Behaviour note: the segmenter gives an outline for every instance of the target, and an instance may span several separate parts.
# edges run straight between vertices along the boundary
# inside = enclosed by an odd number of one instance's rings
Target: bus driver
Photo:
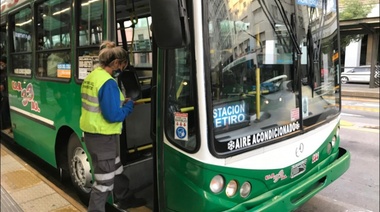
[[[122,174],[123,168],[117,150],[117,145],[118,137],[121,133],[123,120],[132,112],[135,103],[129,99],[125,99],[116,82],[112,75],[118,69],[123,70],[127,64],[128,53],[121,47],[116,47],[115,42],[104,41],[100,47],[99,60],[100,66],[94,69],[84,80],[81,87],[82,105],[80,121],[80,127],[84,132],[85,143],[92,159],[93,169],[95,180],[93,185],[89,202],[88,211],[105,211],[105,205],[109,194],[113,191],[115,197],[118,202],[119,208],[126,209],[132,207],[136,207],[145,204],[145,200],[136,198],[129,189],[129,180],[126,176]]]

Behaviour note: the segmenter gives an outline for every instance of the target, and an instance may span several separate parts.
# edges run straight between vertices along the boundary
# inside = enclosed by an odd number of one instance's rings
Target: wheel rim
[[[342,77],[341,80],[342,83],[346,83],[348,80],[348,78],[344,77]]]
[[[77,184],[77,186],[85,192],[90,192],[91,190],[92,183],[92,178],[90,165],[87,159],[87,155],[86,155],[84,150],[80,147],[76,147],[73,153],[73,156],[71,160],[71,167],[72,173],[71,173],[75,183]]]

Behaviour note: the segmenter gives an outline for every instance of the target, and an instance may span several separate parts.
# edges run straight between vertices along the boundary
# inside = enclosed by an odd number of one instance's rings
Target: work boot
[[[146,202],[145,200],[141,198],[136,198],[133,194],[131,197],[120,201],[117,204],[120,209],[125,209],[123,210],[130,208],[134,208],[142,206],[146,204]]]

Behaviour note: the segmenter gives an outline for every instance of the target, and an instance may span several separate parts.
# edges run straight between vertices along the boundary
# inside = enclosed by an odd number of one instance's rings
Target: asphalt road
[[[379,100],[360,99],[350,100],[343,100],[343,107],[341,117],[341,146],[351,152],[351,164],[349,169],[344,175],[314,197],[303,206],[296,211],[299,212],[358,212],[371,211],[375,212],[380,211],[379,206]]]

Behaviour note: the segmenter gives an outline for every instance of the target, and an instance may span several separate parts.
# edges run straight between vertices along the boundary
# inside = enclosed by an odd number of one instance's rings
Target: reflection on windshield
[[[213,113],[214,131],[216,136],[215,149],[220,153],[227,153],[254,146],[259,146],[265,143],[284,138],[288,135],[305,130],[339,113],[338,70],[338,57],[337,18],[335,9],[336,0],[321,1],[293,0],[280,1],[276,0],[240,1],[227,1],[215,0],[209,2],[216,11],[210,11],[208,16],[211,73],[213,104]]]

